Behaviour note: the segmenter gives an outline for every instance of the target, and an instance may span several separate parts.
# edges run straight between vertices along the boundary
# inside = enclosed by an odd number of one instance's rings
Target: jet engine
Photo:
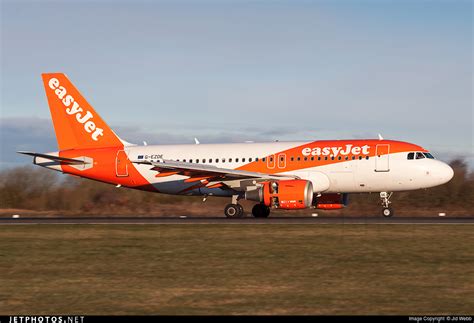
[[[245,194],[245,199],[260,202],[269,207],[288,209],[302,209],[311,207],[313,199],[313,191],[312,182],[305,180],[279,180],[277,181],[270,181],[262,183],[262,186],[254,190],[247,191]]]

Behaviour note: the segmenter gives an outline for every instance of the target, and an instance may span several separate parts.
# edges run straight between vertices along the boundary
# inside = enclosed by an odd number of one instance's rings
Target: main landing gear
[[[238,202],[239,196],[233,195],[231,203],[226,205],[224,212],[227,218],[241,218],[245,217],[244,210],[242,206]],[[255,205],[252,209],[252,215],[256,218],[267,218],[270,214],[270,208],[262,203],[260,203]]]
[[[233,195],[232,198],[232,203],[227,205],[226,206],[224,210],[225,215],[229,218],[241,218],[245,216],[243,207],[239,204],[238,205],[238,200],[239,196],[237,195]]]
[[[391,202],[390,201],[391,195],[392,197],[393,192],[389,193],[385,192],[380,192],[380,196],[382,204],[383,209],[382,210],[382,215],[385,217],[391,217],[395,214],[394,213],[393,209],[389,206]]]
[[[256,218],[266,218],[269,216],[270,212],[270,208],[267,206],[263,204],[256,204],[252,209],[252,215]]]
[[[224,212],[227,218],[240,218],[244,216],[244,211],[243,207],[239,204],[229,204],[225,206]]]

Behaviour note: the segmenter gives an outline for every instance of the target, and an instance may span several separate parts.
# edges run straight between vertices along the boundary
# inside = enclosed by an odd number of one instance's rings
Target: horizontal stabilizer
[[[84,160],[62,157],[52,155],[23,151],[18,151],[17,153],[28,155],[35,157],[39,157],[67,164],[75,165],[80,164],[87,164]]]

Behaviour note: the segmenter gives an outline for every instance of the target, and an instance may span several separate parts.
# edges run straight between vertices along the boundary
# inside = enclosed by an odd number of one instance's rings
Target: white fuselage
[[[292,158],[296,159],[299,156],[285,156],[285,161],[277,161],[268,166],[269,159],[263,163],[268,165],[267,169],[275,174],[287,174],[296,175],[303,179],[312,180],[315,192],[322,193],[345,192],[345,193],[362,192],[398,191],[413,190],[440,185],[450,180],[452,176],[452,169],[446,164],[440,161],[428,158],[408,160],[406,152],[388,154],[383,161],[383,168],[377,169],[377,163],[381,162],[378,156],[373,156],[346,160],[324,165],[311,165],[308,160],[308,167],[304,167],[303,156],[300,156],[303,167],[297,169],[287,170]],[[156,161],[161,158],[172,160],[183,161],[216,166],[222,168],[235,169],[247,165],[250,160],[254,162],[258,158],[259,162],[266,156],[274,155],[278,156],[279,152],[286,151],[294,147],[304,146],[307,142],[276,142],[272,143],[213,144],[181,145],[138,146],[124,147],[130,160],[137,160],[140,155],[146,160]],[[137,165],[137,170],[154,186],[162,193],[175,194],[192,185],[183,181],[188,177],[180,175],[173,175],[168,177],[156,178],[156,171],[151,170],[149,165]],[[187,194],[200,194],[204,191],[190,190]],[[219,195],[219,190],[215,190],[215,194]]]

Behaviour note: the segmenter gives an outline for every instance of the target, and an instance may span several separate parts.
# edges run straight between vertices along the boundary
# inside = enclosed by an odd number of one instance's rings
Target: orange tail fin
[[[83,148],[97,148],[104,147],[123,146],[122,141],[110,128],[88,102],[84,98],[64,74],[60,73],[50,73],[46,74],[42,74],[43,81],[54,126],[59,149],[61,150]]]

